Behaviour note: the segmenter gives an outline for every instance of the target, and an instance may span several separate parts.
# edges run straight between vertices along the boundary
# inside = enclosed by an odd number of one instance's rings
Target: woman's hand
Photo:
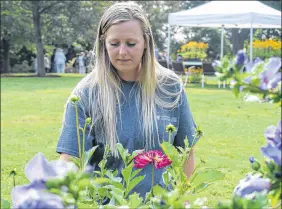
[[[189,156],[187,156],[187,158],[184,163],[184,171],[188,179],[189,179],[192,174],[194,170],[194,148],[192,148],[189,154]]]

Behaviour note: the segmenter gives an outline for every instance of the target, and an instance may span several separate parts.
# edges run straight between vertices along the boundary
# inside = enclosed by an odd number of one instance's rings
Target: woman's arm
[[[61,152],[59,159],[62,160],[66,161],[70,161],[70,159],[72,156],[68,154],[62,153]]]
[[[184,171],[188,179],[190,178],[193,173],[194,169],[194,150],[192,147],[191,152],[187,158],[184,163]]]

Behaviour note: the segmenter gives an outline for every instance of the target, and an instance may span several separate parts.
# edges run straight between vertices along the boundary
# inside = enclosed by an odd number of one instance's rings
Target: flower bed
[[[208,46],[208,44],[201,42],[189,42],[186,44],[181,46],[181,50],[180,48],[177,52],[181,55],[184,60],[192,60],[197,61],[205,59],[207,57],[207,53],[206,53]]]

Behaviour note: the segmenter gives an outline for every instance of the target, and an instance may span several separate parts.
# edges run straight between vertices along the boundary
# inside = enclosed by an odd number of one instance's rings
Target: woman
[[[59,48],[57,48],[56,51],[54,59],[55,64],[57,71],[57,73],[64,73],[65,71],[65,67],[66,59],[63,49]]]
[[[184,146],[184,140],[187,136],[190,144],[192,145],[195,126],[189,107],[186,95],[179,78],[174,72],[159,65],[154,54],[154,42],[150,25],[143,11],[135,3],[116,3],[106,10],[99,23],[95,46],[95,61],[91,72],[79,82],[71,94],[77,95],[82,99],[78,102],[79,112],[79,121],[82,127],[86,118],[91,117],[93,122],[87,132],[89,133],[85,143],[85,150],[89,150],[93,145],[108,143],[112,155],[108,162],[107,167],[112,170],[118,169],[120,175],[122,160],[117,156],[116,143],[120,143],[131,153],[135,150],[146,149],[144,150],[156,149],[161,150],[159,143],[164,139],[168,142],[168,133],[164,130],[169,123],[173,124],[177,130],[172,137],[174,146]],[[70,156],[78,156],[75,119],[75,109],[68,99],[65,110],[62,130],[56,151],[61,154],[60,158],[67,161]],[[139,173],[146,176],[141,185],[137,185],[133,190],[140,193],[144,197],[151,187],[151,168],[147,166]],[[189,178],[194,168],[194,152],[185,163],[185,172]],[[162,169],[155,171],[155,179],[157,183],[162,184]],[[96,152],[93,161],[98,163],[102,156]]]

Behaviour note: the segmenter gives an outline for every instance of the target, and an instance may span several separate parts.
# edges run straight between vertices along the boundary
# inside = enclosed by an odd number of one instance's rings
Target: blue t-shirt
[[[137,105],[135,96],[138,91],[138,86],[136,82],[121,81],[121,88],[124,95],[121,98],[121,112],[117,111],[117,130],[119,141],[123,146],[126,149],[131,153],[136,150],[144,149],[145,145],[142,129],[142,120],[140,116],[141,108]],[[186,91],[182,90],[179,105],[171,110],[164,109],[157,106],[156,108],[157,114],[159,141],[168,141],[168,134],[166,131],[166,126],[170,124],[174,125],[177,131],[172,134],[171,140],[174,145],[184,147],[184,140],[187,136],[190,146],[197,141],[194,137],[195,124],[192,116],[185,92]],[[77,140],[75,106],[70,102],[66,103],[65,117],[63,124],[62,129],[56,151],[59,153],[64,153],[78,157],[78,147]],[[143,168],[139,175],[146,175],[146,177],[133,189],[131,193],[135,192],[139,193],[144,198],[146,193],[151,189],[152,167],[149,165]],[[104,136],[99,126],[94,126],[94,130],[89,133],[89,127],[86,128],[86,133],[85,150],[89,150],[94,145],[103,140],[99,140]],[[86,118],[91,116],[90,111],[86,109],[88,108],[87,101],[82,103],[78,102],[79,123],[82,128]],[[107,168],[113,170],[119,169],[118,175],[120,176],[123,163],[121,158],[109,157],[107,164]],[[154,177],[156,183],[163,185],[162,178],[163,169],[155,169]],[[155,143],[155,147],[150,148],[156,150],[162,150],[157,141]],[[155,138],[158,136],[155,130]],[[100,153],[100,159],[103,153]],[[84,107],[80,106],[84,104]]]

